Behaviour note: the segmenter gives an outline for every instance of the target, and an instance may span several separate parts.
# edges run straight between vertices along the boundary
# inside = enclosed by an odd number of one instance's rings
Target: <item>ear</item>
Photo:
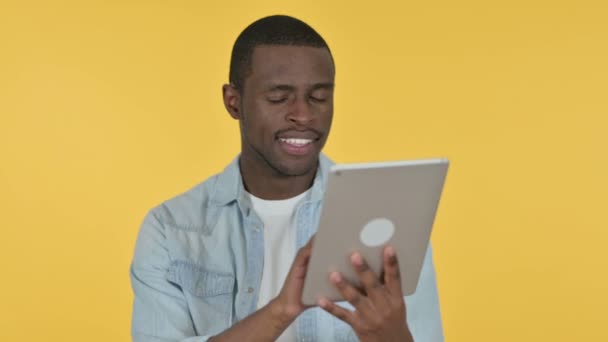
[[[230,84],[225,84],[222,88],[224,105],[226,109],[232,118],[237,120],[241,120],[240,99],[240,94],[238,90],[234,86]]]

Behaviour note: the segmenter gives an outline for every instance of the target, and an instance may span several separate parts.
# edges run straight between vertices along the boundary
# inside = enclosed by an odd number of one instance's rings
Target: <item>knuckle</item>
[[[389,273],[392,278],[396,279],[400,279],[400,273],[398,269],[394,269],[396,270],[393,270]]]
[[[389,301],[390,307],[394,309],[395,310],[404,309],[405,307],[405,302],[403,297],[399,296],[400,297],[393,297],[392,300]]]
[[[361,297],[361,296],[353,291],[349,291],[346,295],[346,299],[355,306],[360,303]]]
[[[358,312],[357,311],[355,317],[354,321],[356,322],[356,330],[360,333],[364,334],[364,335],[368,334],[373,330],[369,322]]]
[[[369,270],[369,267],[367,263],[366,262],[362,262],[361,264],[357,266],[357,268],[360,272],[364,272]]]
[[[365,335],[375,335],[380,329],[377,325],[368,321],[363,322],[360,327],[360,332]]]
[[[339,316],[341,313],[337,306],[333,305],[330,305],[325,309],[336,316]]]
[[[336,283],[335,282],[335,286],[339,289],[344,292],[345,291],[347,290],[347,287],[345,282],[344,281],[340,281]]]
[[[346,321],[349,319],[347,311],[337,306],[335,306],[332,312],[333,315],[341,320]]]
[[[391,318],[392,314],[392,310],[388,309],[384,309],[386,310],[382,310],[378,316],[380,321],[385,321]]]
[[[368,324],[362,324],[362,325],[359,330],[360,330],[360,332],[366,335],[368,335],[372,333],[372,329],[370,328]]]
[[[388,317],[388,315],[384,315],[383,313],[375,315],[374,315],[370,317],[369,322],[370,320],[370,327],[377,329],[382,326],[383,322],[385,322]]]
[[[346,313],[346,312],[339,310],[337,310],[336,313],[336,317],[337,317],[342,320],[345,321],[346,321],[348,317]]]

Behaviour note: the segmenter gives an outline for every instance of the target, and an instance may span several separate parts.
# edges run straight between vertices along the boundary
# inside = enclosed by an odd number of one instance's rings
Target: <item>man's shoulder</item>
[[[210,209],[217,207],[216,203],[218,192],[218,187],[221,187],[221,180],[223,173],[218,173],[197,184],[189,189],[171,198],[166,200],[151,210],[149,214],[154,216],[159,222],[165,226],[169,226],[180,229],[191,230],[202,230],[207,223]]]
[[[240,183],[240,172],[238,168],[237,158],[222,171],[222,172],[215,174],[186,191],[166,200],[151,210],[149,214],[162,224],[189,230],[199,230],[209,223],[209,216],[213,210],[217,210],[236,198],[239,191]],[[325,176],[331,166],[335,163],[322,153],[319,160],[320,162],[320,189],[324,188]]]

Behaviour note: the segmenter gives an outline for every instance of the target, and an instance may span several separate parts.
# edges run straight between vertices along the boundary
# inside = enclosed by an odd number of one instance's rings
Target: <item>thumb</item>
[[[314,242],[316,235],[317,234],[313,234],[310,238],[308,242],[301,248],[304,248],[311,249],[314,243]]]

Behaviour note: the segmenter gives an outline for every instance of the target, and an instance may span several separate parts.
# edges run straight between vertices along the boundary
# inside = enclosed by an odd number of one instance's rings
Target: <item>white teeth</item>
[[[281,138],[280,141],[284,142],[291,145],[299,146],[303,146],[309,144],[314,140],[310,139],[302,139],[292,138],[284,139],[286,138]]]

